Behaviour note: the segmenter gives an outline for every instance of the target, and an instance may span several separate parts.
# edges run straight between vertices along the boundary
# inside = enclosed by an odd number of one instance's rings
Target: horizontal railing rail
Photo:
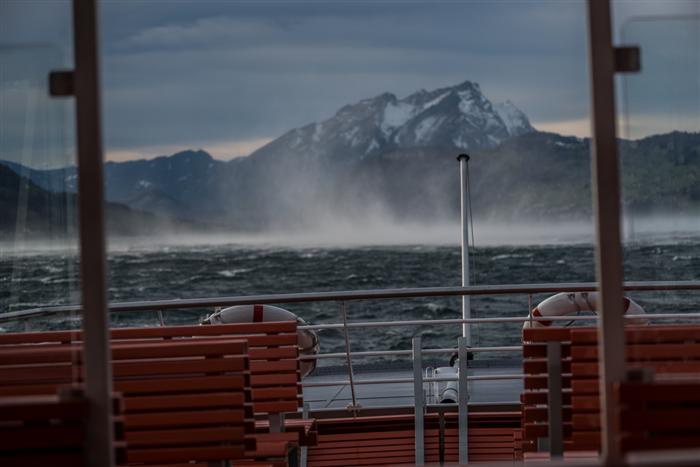
[[[584,292],[596,291],[597,283],[580,283],[491,285],[460,287],[433,287],[324,292],[255,295],[227,297],[161,300],[153,301],[118,302],[109,304],[109,312],[116,313],[154,311],[164,311],[203,308],[217,308],[236,305],[298,303],[330,301],[346,301],[437,297],[530,294],[542,294],[564,292]],[[681,291],[700,290],[700,281],[640,281],[638,282],[627,282],[622,285],[626,291]],[[64,313],[78,313],[82,311],[82,305],[59,306],[43,307],[0,313],[0,323]]]
[[[349,322],[346,328],[361,328],[384,327],[432,325],[477,324],[510,323],[563,321],[561,322],[578,321],[597,321],[598,315],[581,315],[579,316],[557,316],[535,317],[524,316],[510,317],[478,318],[460,319],[461,318],[448,319],[410,320]],[[624,316],[627,320],[652,319],[675,319],[700,318],[700,312],[697,313],[689,312],[687,313],[662,313]],[[344,324],[328,323],[330,324],[309,325],[299,326],[300,329],[316,330],[344,328]]]
[[[352,357],[365,357],[388,356],[412,356],[412,350],[377,350],[373,351],[357,351],[351,352]],[[493,347],[474,347],[470,348],[470,352],[518,352],[522,350],[522,346],[495,346]],[[337,352],[331,353],[312,355],[301,355],[299,359],[303,360],[331,359],[338,358],[346,358],[345,352]],[[456,352],[458,348],[423,349],[423,354],[444,354]]]
[[[317,387],[342,386],[354,384],[356,385],[391,384],[410,384],[414,382],[413,378],[373,378],[371,379],[355,379],[352,383],[348,380],[321,381],[315,382],[308,382],[304,383],[304,387]],[[514,374],[477,375],[466,376],[466,381],[482,381],[505,380],[516,380],[524,378],[524,374],[520,373]],[[423,378],[423,382],[442,382],[457,381],[460,379],[456,376],[444,376],[440,377],[427,377]]]

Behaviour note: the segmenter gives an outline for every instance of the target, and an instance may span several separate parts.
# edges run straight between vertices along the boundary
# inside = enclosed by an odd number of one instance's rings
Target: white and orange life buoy
[[[205,324],[246,323],[284,321],[295,321],[300,325],[304,325],[308,324],[304,320],[293,313],[282,308],[270,305],[257,305],[240,305],[227,308],[214,313],[201,322]],[[298,345],[300,355],[315,355],[319,352],[320,344],[317,334],[311,330],[300,330],[298,332]],[[312,372],[316,365],[316,359],[302,360],[300,364],[300,370],[303,377]]]
[[[577,292],[567,293],[563,292],[554,295],[546,299],[536,306],[531,312],[531,317],[536,318],[562,316],[566,316],[578,313],[584,311],[597,312],[598,308],[598,292]],[[627,297],[624,297],[624,313],[627,315],[642,315],[646,312],[638,303]],[[525,321],[523,328],[552,326],[553,321]],[[646,320],[643,318],[632,320],[636,324],[645,324]]]

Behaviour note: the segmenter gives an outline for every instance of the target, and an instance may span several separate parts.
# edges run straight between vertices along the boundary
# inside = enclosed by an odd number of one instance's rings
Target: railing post
[[[159,325],[162,327],[166,326],[165,325],[164,317],[163,315],[163,311],[160,309],[158,309],[156,313],[159,320]]]
[[[614,465],[622,462],[619,440],[619,421],[617,415],[617,404],[613,395],[614,384],[625,379],[625,340],[623,310],[623,256],[620,231],[620,181],[616,131],[615,89],[614,76],[615,70],[615,51],[613,47],[611,2],[607,0],[588,0],[588,27],[592,125],[591,154],[591,165],[593,204],[596,229],[596,274],[600,294],[598,334],[599,381],[602,446],[602,456],[605,463]]]
[[[413,368],[415,419],[415,465],[424,465],[424,397],[422,371],[422,345],[420,337],[414,337],[412,341],[413,353]]]
[[[548,398],[548,417],[549,449],[550,459],[562,458],[564,449],[563,442],[562,387],[561,342],[556,341],[547,343]]]
[[[467,372],[468,374],[468,339],[462,336],[458,338],[458,375],[459,379],[458,394],[458,414],[459,448],[459,464],[468,464],[468,404],[469,396]]]
[[[300,447],[300,467],[306,467],[307,465],[308,451],[308,447],[305,445]],[[305,420],[309,418],[309,404],[304,402],[302,410],[302,416]]]
[[[360,407],[357,401],[354,382],[354,374],[352,365],[347,320],[346,302],[344,300],[341,304],[341,311],[343,323],[345,350],[346,361],[348,369],[348,377],[350,384],[352,402],[350,407],[348,407],[352,412],[355,418]]]
[[[73,0],[72,5],[74,62],[75,66],[74,72],[63,74],[64,78],[72,75],[72,83],[60,93],[54,95],[74,95],[77,136],[78,206],[79,210],[80,266],[83,317],[82,324],[83,333],[85,393],[90,402],[85,447],[86,451],[85,464],[89,466],[109,467],[115,464],[113,442],[111,353],[109,347],[109,327],[106,254],[105,240],[103,150],[101,117],[99,23],[98,0]]]

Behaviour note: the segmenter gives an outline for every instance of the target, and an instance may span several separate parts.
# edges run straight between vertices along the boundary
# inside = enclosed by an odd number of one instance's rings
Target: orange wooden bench
[[[316,440],[315,421],[301,418],[284,420],[284,414],[297,412],[303,402],[299,368],[296,322],[265,322],[194,326],[180,326],[137,328],[119,328],[110,330],[113,344],[128,342],[158,342],[169,341],[180,342],[191,339],[246,339],[249,345],[253,409],[256,415],[264,417],[271,415],[272,421],[263,419],[256,421],[258,444],[257,450],[248,450],[246,457],[256,459],[275,457],[278,464],[284,463],[284,457],[297,446],[314,444]],[[26,345],[59,346],[72,342],[80,342],[81,333],[73,331],[48,332],[8,334],[0,335],[0,349]]]
[[[523,410],[523,451],[536,451],[536,438],[548,436],[547,415],[547,394],[546,341],[557,341],[562,343],[562,387],[564,442],[566,451],[598,451],[601,445],[597,337],[597,329],[592,327],[573,328],[533,328],[523,330],[524,347],[523,351],[524,389],[521,399]],[[648,326],[630,326],[625,329],[627,368],[631,371],[639,370],[652,373],[657,381],[671,380],[679,378],[700,377],[700,326],[684,325]]]
[[[258,441],[258,450],[247,452],[246,457],[252,459],[277,459],[277,463],[300,445],[313,445],[316,441],[316,429],[314,420],[298,418],[286,420],[285,414],[297,414],[298,410],[303,404],[296,322],[263,322],[261,323],[249,323],[141,328],[125,328],[112,330],[112,342],[148,339],[169,340],[213,338],[228,339],[246,339],[249,344],[249,350],[253,409],[256,416],[263,418],[256,421],[256,429]]]
[[[480,412],[470,411],[468,422],[468,458],[470,462],[481,462],[512,461],[521,459],[520,412]],[[456,413],[445,413],[446,420],[444,436],[445,462],[452,462],[457,463],[459,459],[458,446],[458,418]]]
[[[615,388],[615,396],[620,402],[619,408],[620,424],[620,440],[622,452],[661,450],[696,449],[700,446],[700,378],[691,380],[674,380],[642,382],[628,382],[618,383]],[[598,454],[597,450],[565,453],[568,459],[596,458]],[[533,453],[525,454],[525,461],[541,461],[550,459],[548,453]]]
[[[114,343],[112,349],[114,388],[125,396],[125,435],[128,463],[160,464],[174,462],[205,461],[225,461],[244,457],[246,449],[255,448],[255,439],[245,439],[246,428],[250,434],[254,429],[251,407],[246,410],[246,402],[250,399],[247,345],[246,341],[203,342],[138,343]]]
[[[392,415],[318,420],[319,432],[319,444],[309,449],[308,466],[315,467],[385,465],[415,463],[415,444],[414,417],[410,415]],[[516,455],[516,435],[519,431],[519,414],[514,412],[500,413],[490,412],[486,413],[472,412],[469,416],[469,461],[474,462],[485,461],[514,460]],[[425,461],[431,463],[443,462],[454,463],[458,462],[458,444],[457,413],[447,413],[445,417],[445,425],[441,436],[438,414],[427,414],[425,418],[424,444]]]
[[[245,438],[245,432],[253,433],[252,407],[245,402],[250,398],[247,344],[245,340],[229,341],[192,340],[185,342],[121,342],[112,344],[113,374],[114,388],[123,394],[124,406],[124,430],[127,447],[126,464],[161,464],[196,461],[225,461],[244,457],[246,449],[255,449],[255,438]],[[0,387],[3,393],[31,391],[46,391],[69,384],[75,384],[73,375],[81,373],[83,358],[81,346],[75,344],[43,345],[39,344],[0,348]]]
[[[84,448],[88,410],[88,401],[81,394],[68,392],[62,395],[0,397],[0,464],[4,467],[20,467],[46,465],[58,467],[74,467],[85,465]],[[115,432],[119,440],[123,431],[119,414],[121,410],[121,401],[117,396],[114,400]],[[115,444],[115,458],[121,462],[125,457],[123,441]]]
[[[549,436],[548,415],[548,389],[547,342],[561,342],[562,395],[563,421],[563,437],[565,450],[571,450],[573,446],[571,439],[572,430],[571,413],[571,361],[570,357],[571,347],[571,328],[552,327],[554,328],[528,328],[523,330],[523,358],[524,390],[521,395],[522,417],[522,449],[524,453],[538,451],[537,438],[545,438]]]
[[[632,371],[639,370],[651,372],[656,381],[693,378],[700,378],[700,326],[686,325],[632,326],[625,329],[627,368]],[[595,328],[573,328],[571,332],[572,412],[572,440],[575,449],[600,449],[600,415],[598,377],[597,333]]]

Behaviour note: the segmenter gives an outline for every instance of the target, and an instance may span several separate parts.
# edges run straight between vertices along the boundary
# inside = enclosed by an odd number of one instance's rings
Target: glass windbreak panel
[[[700,264],[700,16],[687,15],[678,17],[633,18],[622,27],[621,36],[624,43],[641,46],[642,72],[625,76],[622,82],[622,138],[620,145],[623,192],[626,280],[665,281],[697,281]],[[632,320],[627,330],[628,382],[621,387],[620,404],[624,451],[697,447],[698,411],[697,393],[700,388],[700,325],[699,314],[700,292],[691,283],[686,290],[668,291],[630,292],[627,313],[662,314],[662,318]]]
[[[120,220],[109,225],[110,298],[119,301],[213,297],[245,294],[460,285],[458,153],[469,152],[473,222],[471,282],[477,284],[573,282],[594,280],[591,210],[587,74],[584,2],[265,2],[107,2],[103,9],[106,163],[107,216]],[[351,318],[460,318],[460,299],[437,298],[414,302],[370,303]],[[526,316],[530,305],[526,294],[472,299],[473,317]],[[520,343],[520,324],[486,325],[474,342],[484,346]],[[315,304],[290,306],[310,322],[339,321],[339,307]],[[213,309],[165,312],[166,323],[196,322]],[[114,324],[158,324],[156,310],[144,315],[120,313]],[[435,345],[452,346],[460,328],[435,329]],[[358,350],[381,348],[383,330],[369,331],[373,339],[358,343]],[[342,350],[342,339],[331,331],[322,342],[327,350]],[[393,347],[404,349],[415,331],[401,328]],[[478,360],[505,356],[497,353],[479,353]],[[533,305],[548,296],[532,296]]]
[[[27,332],[47,332],[59,330],[80,330],[80,313],[73,311],[57,313],[39,312],[27,314],[30,310],[61,305],[79,305],[81,300],[79,277],[79,253],[78,248],[73,101],[65,98],[54,98],[49,95],[49,72],[70,67],[70,3],[2,2],[0,6],[0,343],[6,338],[15,343],[23,342]],[[18,384],[26,387],[38,382],[44,370],[60,372],[60,368],[37,367],[35,372],[25,372],[26,380],[9,378],[1,383],[4,395],[10,395],[5,385]],[[58,385],[77,380],[80,373],[77,365],[62,374],[64,379],[55,385],[46,385],[36,391],[54,391]],[[70,360],[55,364],[64,369],[78,359],[76,346]],[[11,336],[22,332],[23,337]]]
[[[625,245],[625,280],[685,281],[697,279],[700,256],[700,18],[691,15],[674,17],[642,17],[629,19],[620,30],[623,43],[640,45],[642,72],[625,75],[621,82],[621,131],[623,138],[620,143],[623,216],[622,228]],[[641,305],[652,313],[679,313],[695,311],[699,294],[694,292],[658,292],[637,294]]]

